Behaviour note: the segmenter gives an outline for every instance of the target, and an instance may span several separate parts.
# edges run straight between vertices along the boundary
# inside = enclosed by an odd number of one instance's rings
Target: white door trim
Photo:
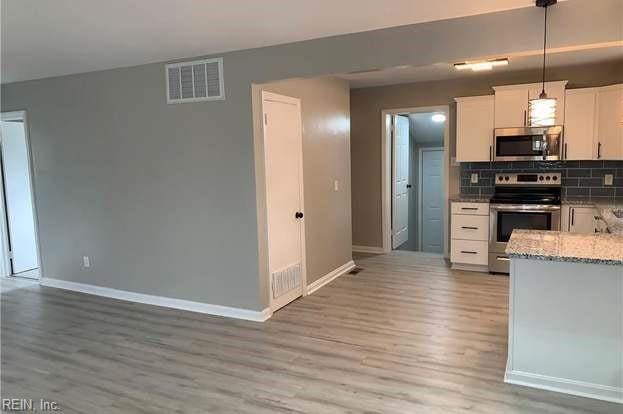
[[[434,151],[444,151],[444,147],[425,147],[419,148],[418,155],[418,178],[418,215],[417,219],[418,223],[418,249],[421,250],[423,241],[422,238],[423,218],[422,214],[423,206],[422,192],[423,182],[423,152]],[[442,214],[444,218],[447,213],[447,207],[445,202],[442,208]],[[444,172],[445,174],[445,167]],[[444,181],[445,183],[445,176]],[[445,240],[444,243],[445,246]]]
[[[430,112],[438,112],[446,115],[443,144],[444,152],[444,220],[443,224],[444,232],[443,244],[444,256],[448,257],[448,221],[449,179],[450,155],[449,140],[449,132],[450,116],[449,105],[444,105],[440,106],[414,107],[387,109],[381,111],[381,135],[382,169],[381,173],[382,177],[381,195],[382,207],[382,223],[383,245],[382,247],[384,252],[391,252],[392,248],[391,237],[391,202],[392,192],[391,180],[392,174],[391,170],[392,166],[392,142],[386,119],[390,115]]]
[[[37,250],[38,272],[31,273],[30,275],[39,280],[43,277],[43,265],[41,253],[41,246],[39,236],[39,226],[37,208],[37,202],[35,190],[34,175],[34,156],[33,156],[29,130],[28,116],[26,110],[1,112],[1,121],[21,120],[23,121],[25,136],[26,148],[28,155],[28,169],[30,181],[30,188],[32,199],[32,205],[36,246]],[[0,230],[2,234],[0,236],[0,266],[1,276],[5,277],[12,276],[9,263],[8,240],[8,231],[6,217],[4,191],[0,189]],[[0,173],[0,185],[4,188],[4,177]]]
[[[294,105],[297,107],[299,119],[300,150],[299,165],[299,174],[300,178],[299,182],[300,200],[303,212],[305,213],[304,193],[303,156],[303,127],[302,122],[301,99],[292,97],[261,90],[261,100],[262,106],[261,113],[262,119],[264,116],[264,107],[263,102],[268,101],[279,102]],[[295,297],[306,295],[307,280],[306,271],[306,235],[305,228],[306,226],[305,215],[302,219],[300,236],[301,240],[300,244],[301,248],[301,280],[300,295]],[[273,312],[283,306],[279,300],[274,300],[273,295],[269,293],[269,307]],[[264,119],[260,122],[262,130],[262,147],[265,140],[265,136]],[[266,200],[267,193],[266,182],[264,180],[263,193],[263,199]],[[270,272],[269,270],[267,283],[270,289]],[[264,151],[264,169],[266,165],[266,154]],[[266,239],[268,242],[268,233],[266,233]],[[265,231],[269,232],[266,226]],[[268,213],[266,208],[264,212]]]

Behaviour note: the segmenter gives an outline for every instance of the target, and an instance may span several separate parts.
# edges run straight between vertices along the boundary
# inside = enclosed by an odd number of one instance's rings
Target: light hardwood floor
[[[365,269],[357,275],[344,275],[312,295],[298,300],[278,312],[266,323],[247,322],[137,304],[36,286],[15,286],[5,281],[2,296],[2,397],[56,400],[65,413],[213,413],[230,412],[253,413],[530,413],[623,413],[619,405],[505,384],[502,380],[506,361],[508,278],[448,270],[441,258],[401,252],[386,255],[357,255],[356,262]]]

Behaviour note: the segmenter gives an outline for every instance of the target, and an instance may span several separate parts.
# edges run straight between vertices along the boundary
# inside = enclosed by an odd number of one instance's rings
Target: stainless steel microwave
[[[499,161],[543,160],[562,160],[562,138],[563,126],[551,126],[549,127],[529,127],[507,128],[496,128],[494,131],[493,161]]]

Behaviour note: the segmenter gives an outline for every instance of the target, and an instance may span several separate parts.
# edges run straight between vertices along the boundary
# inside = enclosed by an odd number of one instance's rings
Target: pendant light
[[[542,84],[542,90],[538,98],[539,99],[530,99],[529,104],[530,126],[548,126],[555,125],[556,121],[556,108],[557,102],[555,98],[548,98],[545,89],[546,51],[547,39],[547,19],[548,7],[554,4],[556,4],[557,0],[536,0],[536,6],[544,8],[544,30],[543,53]]]

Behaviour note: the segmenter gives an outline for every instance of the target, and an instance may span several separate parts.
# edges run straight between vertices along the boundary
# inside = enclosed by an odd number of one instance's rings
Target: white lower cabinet
[[[561,230],[564,231],[574,233],[595,233],[598,227],[596,222],[597,210],[593,207],[589,207],[585,206],[579,207],[566,205],[561,208]]]
[[[452,202],[451,229],[451,243],[450,256],[453,268],[457,269],[477,271],[488,271],[488,265],[489,215],[489,203],[478,203]]]

